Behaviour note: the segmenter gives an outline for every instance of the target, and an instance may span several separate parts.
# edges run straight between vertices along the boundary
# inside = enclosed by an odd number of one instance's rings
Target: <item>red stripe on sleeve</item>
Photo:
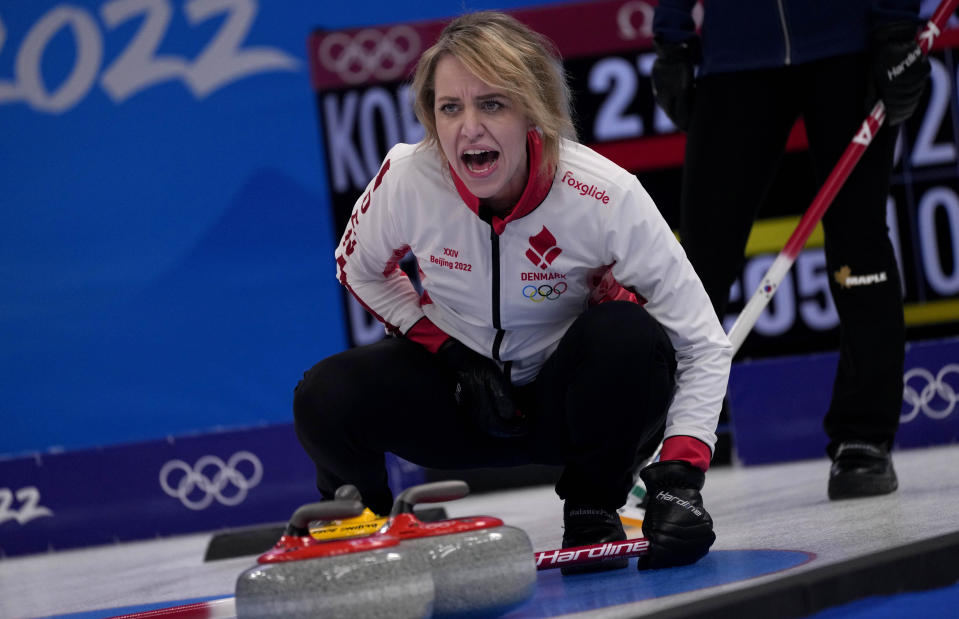
[[[361,306],[377,320],[382,323],[383,323],[386,329],[390,333],[397,334],[401,332],[398,327],[390,323],[366,304],[349,284],[344,281],[342,283],[353,296]]]

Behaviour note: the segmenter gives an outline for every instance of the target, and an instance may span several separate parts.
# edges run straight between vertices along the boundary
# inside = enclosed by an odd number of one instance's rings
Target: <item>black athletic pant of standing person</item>
[[[391,338],[333,355],[308,370],[297,387],[293,401],[297,436],[316,465],[318,490],[328,499],[342,483],[358,487],[365,504],[377,514],[388,514],[392,503],[383,456],[388,451],[419,465],[440,469],[546,464],[566,466],[556,487],[559,497],[614,510],[623,504],[631,486],[637,451],[643,445],[660,441],[673,388],[674,351],[662,328],[638,304],[612,301],[589,309],[574,322],[533,383],[516,389],[516,403],[530,420],[530,432],[522,438],[497,438],[484,434],[454,401],[455,377],[438,357],[407,338]]]
[[[773,181],[791,128],[798,117],[803,116],[818,184],[823,184],[875,101],[867,101],[867,57],[858,54],[831,58],[799,66],[704,76],[697,82],[695,103],[688,132],[681,205],[681,239],[688,256],[700,276],[720,318],[724,317],[730,286],[741,271],[748,234]],[[824,421],[830,456],[843,440],[862,440],[891,446],[897,428],[901,405],[905,338],[900,278],[886,224],[886,205],[896,130],[883,126],[823,218],[825,253],[831,291],[840,319],[839,362],[830,406]]]

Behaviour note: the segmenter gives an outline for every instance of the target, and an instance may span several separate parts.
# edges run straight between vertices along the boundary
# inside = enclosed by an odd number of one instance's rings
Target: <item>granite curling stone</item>
[[[274,548],[260,557],[257,565],[243,572],[236,581],[236,616],[241,619],[257,617],[281,617],[293,619],[323,617],[370,619],[405,617],[415,618],[432,616],[434,589],[429,560],[421,551],[400,547],[398,538],[382,533],[359,538],[318,541],[309,534],[310,521],[354,518],[363,512],[363,505],[357,501],[336,500],[305,505],[295,512],[284,534]]]
[[[397,497],[384,533],[401,538],[400,548],[418,553],[426,557],[432,570],[434,593],[434,617],[490,617],[502,614],[528,600],[534,593],[537,575],[532,545],[526,533],[520,529],[506,525],[498,518],[479,516],[430,522],[420,522],[413,512],[413,506],[420,503],[447,501],[461,498],[469,492],[468,484],[461,481],[444,481],[408,488]]]

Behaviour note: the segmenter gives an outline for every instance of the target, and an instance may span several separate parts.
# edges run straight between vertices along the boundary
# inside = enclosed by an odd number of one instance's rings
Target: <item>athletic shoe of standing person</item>
[[[839,444],[835,451],[829,477],[828,488],[829,499],[837,500],[882,495],[895,491],[899,486],[889,450],[884,446],[863,441],[846,441]]]

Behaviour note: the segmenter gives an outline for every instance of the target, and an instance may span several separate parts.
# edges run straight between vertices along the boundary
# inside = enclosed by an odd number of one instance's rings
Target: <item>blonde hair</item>
[[[570,92],[558,52],[547,38],[533,31],[511,16],[495,11],[480,11],[457,17],[445,27],[436,43],[422,54],[415,69],[412,84],[415,114],[427,132],[424,143],[438,148],[439,143],[435,118],[435,71],[438,62],[446,53],[456,58],[472,73],[482,81],[502,91],[523,110],[532,123],[539,128],[543,147],[543,165],[547,170],[558,164],[560,139],[564,137],[575,139],[575,131],[572,119]]]

